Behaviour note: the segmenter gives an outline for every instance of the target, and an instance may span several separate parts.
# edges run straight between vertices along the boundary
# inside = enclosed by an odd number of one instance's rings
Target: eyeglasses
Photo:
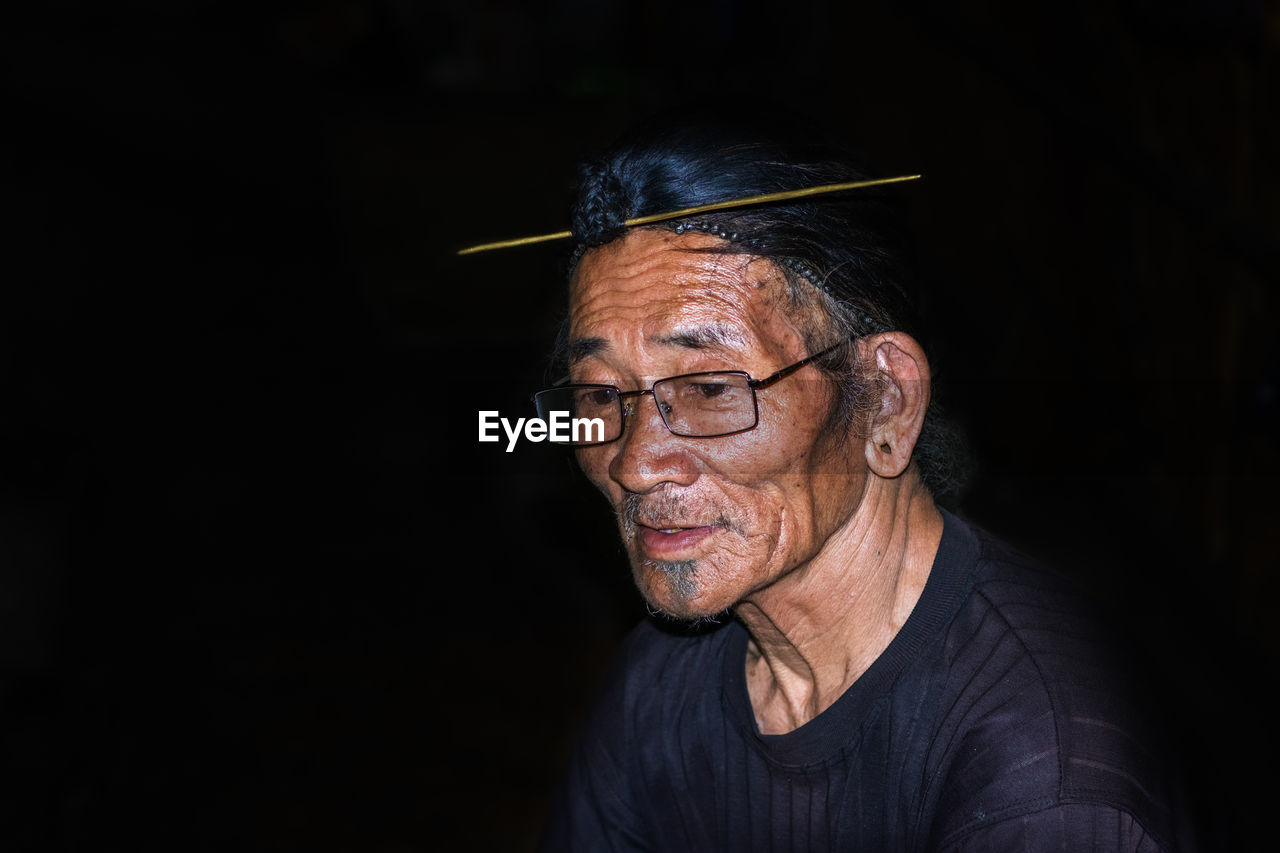
[[[623,391],[614,385],[592,384],[574,384],[557,386],[537,392],[533,398],[539,417],[551,423],[550,442],[576,446],[589,446],[610,443],[621,437],[628,417],[635,414],[635,405],[630,398],[652,395],[664,424],[672,434],[683,437],[711,438],[732,435],[753,429],[758,423],[757,391],[768,387],[848,343],[842,341],[822,351],[781,369],[764,379],[753,379],[746,371],[714,371],[685,374],[655,381],[649,389]],[[558,433],[555,428],[557,423],[566,428]]]

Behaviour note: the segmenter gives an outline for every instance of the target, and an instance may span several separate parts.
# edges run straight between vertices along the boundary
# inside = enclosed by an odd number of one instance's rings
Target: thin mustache
[[[634,533],[636,526],[642,524],[646,526],[654,527],[660,524],[670,526],[674,520],[686,520],[701,513],[692,512],[685,501],[674,495],[648,496],[636,494],[627,494],[618,510],[618,515],[623,530],[628,536]],[[718,512],[710,522],[696,518],[697,526],[715,526],[734,529],[731,519],[725,514]],[[695,526],[677,522],[676,526]]]

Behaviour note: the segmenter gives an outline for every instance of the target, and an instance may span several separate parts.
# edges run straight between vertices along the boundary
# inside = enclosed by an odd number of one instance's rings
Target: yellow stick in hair
[[[628,227],[642,225],[710,212],[848,190],[920,179],[922,175],[912,175],[823,185],[812,187],[757,195],[628,219],[623,224]],[[572,231],[562,231],[553,233],[476,245],[457,251],[458,256],[498,249],[507,248],[572,237]]]

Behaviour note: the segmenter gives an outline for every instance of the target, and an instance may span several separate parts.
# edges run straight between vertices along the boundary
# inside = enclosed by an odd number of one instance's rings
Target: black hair
[[[673,115],[651,122],[617,143],[603,157],[582,166],[572,222],[573,242],[569,263],[570,275],[585,252],[625,234],[624,220],[748,196],[881,177],[866,170],[861,157],[797,116],[762,115],[758,110],[746,118]],[[890,330],[905,331],[927,346],[916,308],[916,269],[894,188],[871,187],[669,220],[654,226],[680,233],[691,230],[711,233],[727,242],[708,251],[748,254],[773,261],[786,275],[792,307],[810,319],[803,328],[811,353],[831,345],[835,336],[860,337]],[[931,402],[913,457],[923,482],[935,497],[958,490],[964,453],[957,433]],[[837,382],[839,403],[832,415],[835,426],[844,426],[879,402],[879,389],[856,364],[854,347],[843,347],[838,357],[819,366]]]

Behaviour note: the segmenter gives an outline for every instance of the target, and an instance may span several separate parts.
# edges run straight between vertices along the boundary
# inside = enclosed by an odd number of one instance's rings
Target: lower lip
[[[670,533],[648,527],[640,526],[638,536],[642,548],[650,557],[659,558],[675,557],[691,549],[714,532],[716,528],[711,526],[678,529]]]

